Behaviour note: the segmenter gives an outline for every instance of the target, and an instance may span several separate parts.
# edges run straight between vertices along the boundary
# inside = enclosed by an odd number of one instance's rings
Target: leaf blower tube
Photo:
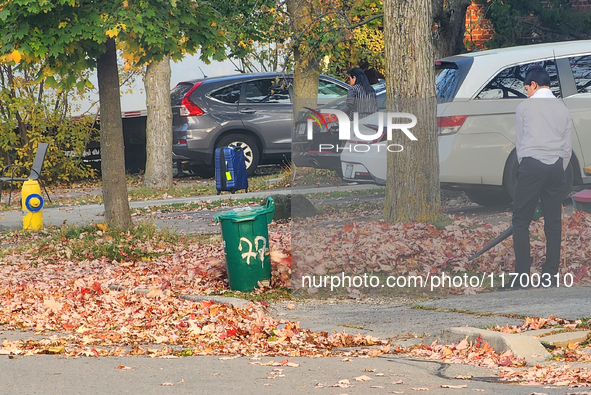
[[[480,256],[506,239],[513,234],[513,227],[511,226],[494,239],[489,242],[486,246],[475,254],[468,258],[469,262]],[[535,221],[542,217],[543,215],[542,205],[541,202],[538,202],[532,220]]]
[[[468,258],[469,261],[471,261],[483,254],[492,248],[506,239],[513,234],[513,227],[511,226],[503,232],[501,234],[491,241],[482,249],[475,254]]]

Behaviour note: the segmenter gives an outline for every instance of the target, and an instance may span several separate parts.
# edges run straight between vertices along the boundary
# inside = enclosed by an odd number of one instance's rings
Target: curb
[[[476,328],[462,327],[454,327],[443,331],[442,333],[436,336],[429,337],[425,342],[431,342],[436,340],[440,343],[445,344],[451,344],[459,342],[467,337],[467,341],[475,342],[479,336],[491,345],[497,353],[502,353],[510,350],[514,356],[525,359],[526,363],[531,366],[544,362],[551,356],[544,346],[534,337],[522,334],[509,334]]]
[[[181,294],[174,297],[185,300],[198,302],[199,301],[212,301],[216,303],[223,304],[228,304],[234,307],[243,309],[247,307],[252,301],[233,297],[227,297],[215,295],[195,295]],[[115,291],[122,291],[128,289],[125,287],[114,284],[109,286],[109,289]],[[132,292],[145,295],[151,291],[148,289],[137,288],[130,291]],[[168,295],[169,292],[163,291],[164,295]]]

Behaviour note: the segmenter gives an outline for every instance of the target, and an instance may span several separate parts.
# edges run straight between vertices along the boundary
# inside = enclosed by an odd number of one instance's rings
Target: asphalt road
[[[289,358],[290,362],[300,363],[298,367],[282,367],[251,365],[257,363],[279,362],[285,359],[265,357],[254,361],[246,357],[220,361],[220,357],[188,357],[176,359],[162,359],[145,357],[60,359],[52,356],[0,358],[0,393],[26,395],[48,394],[57,395],[102,394],[208,394],[272,395],[283,394],[297,395],[316,394],[322,395],[414,393],[420,389],[431,394],[479,393],[490,394],[530,394],[534,392],[549,394],[566,394],[565,388],[547,388],[513,385],[498,380],[497,371],[466,365],[445,364],[440,362],[388,355],[374,358],[353,358],[348,362],[343,362],[341,358]],[[333,387],[342,380],[348,380],[350,387]],[[466,388],[442,388],[441,385],[454,386],[466,385]],[[474,376],[469,380],[454,379],[460,376]],[[369,377],[369,381],[355,381],[362,376]],[[120,365],[129,369],[116,369]],[[586,393],[570,390],[575,393]]]

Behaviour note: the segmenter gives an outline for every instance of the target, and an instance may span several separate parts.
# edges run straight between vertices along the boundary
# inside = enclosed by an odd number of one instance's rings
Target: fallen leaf
[[[371,379],[371,378],[365,375],[361,375],[363,376],[354,377],[353,380],[360,382],[370,381]]]
[[[63,305],[63,303],[57,302],[53,297],[49,297],[51,298],[44,300],[44,305],[49,308],[54,312],[58,312],[62,309]]]
[[[445,385],[441,385],[441,388],[458,389],[462,388],[466,388],[469,386],[465,385],[447,385],[443,384]]]
[[[576,343],[568,343],[568,347],[570,350],[574,350],[578,348],[580,346]]]
[[[152,288],[154,289],[150,289],[149,291],[146,295],[147,298],[162,298],[165,296],[163,291],[160,289]]]

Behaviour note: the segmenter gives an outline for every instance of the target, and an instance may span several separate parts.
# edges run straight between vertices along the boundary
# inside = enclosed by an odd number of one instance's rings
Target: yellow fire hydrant
[[[43,229],[43,217],[42,210],[44,201],[43,201],[39,184],[36,180],[29,179],[23,183],[22,192],[22,208],[24,216],[23,217],[23,230],[39,230]]]

